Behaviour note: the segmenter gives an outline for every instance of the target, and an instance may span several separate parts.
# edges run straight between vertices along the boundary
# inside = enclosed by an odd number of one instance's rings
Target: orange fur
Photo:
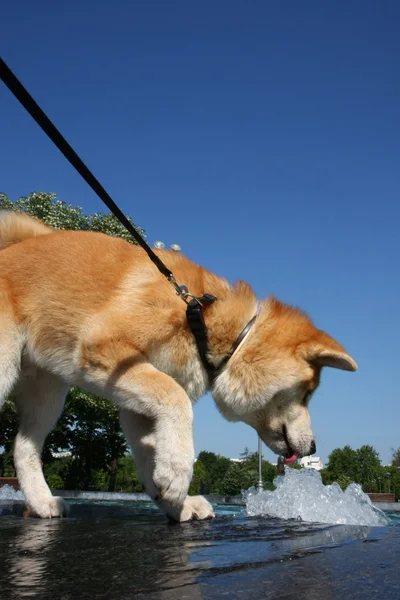
[[[2,328],[10,367],[3,377],[5,392],[18,377],[18,369],[22,359],[22,377],[32,369],[38,369],[37,387],[41,389],[46,385],[61,394],[64,387],[56,383],[75,384],[113,400],[120,409],[125,429],[141,467],[141,476],[149,493],[158,501],[163,510],[178,520],[211,513],[204,500],[185,500],[191,474],[193,453],[191,404],[207,391],[209,383],[186,319],[186,305],[141,249],[122,240],[97,233],[54,230],[25,215],[2,213],[0,217],[0,295],[2,302]],[[304,395],[317,387],[323,365],[354,371],[357,365],[339,343],[317,328],[304,313],[271,298],[262,302],[256,323],[214,383],[212,392],[220,412],[230,420],[241,420],[252,425],[275,452],[288,455],[294,449],[299,456],[309,453],[313,437]],[[193,295],[214,294],[218,301],[203,310],[209,337],[209,358],[217,367],[241,331],[257,311],[257,300],[249,285],[243,282],[233,285],[177,253],[163,250],[157,252],[180,284],[185,284]],[[25,477],[26,456],[34,454],[33,446],[24,447],[26,437],[17,440],[20,469],[34,511],[56,514],[63,510],[61,501],[48,500],[41,480],[36,482],[41,494],[42,511],[29,488],[32,472]]]

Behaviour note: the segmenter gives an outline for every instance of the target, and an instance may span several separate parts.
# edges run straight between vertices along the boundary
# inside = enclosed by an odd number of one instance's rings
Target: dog
[[[193,295],[213,294],[218,300],[202,309],[208,333],[208,360],[215,368],[222,364],[242,329],[257,315],[254,324],[228,361],[212,381],[204,366],[186,317],[186,305],[149,259],[143,249],[117,238],[94,232],[56,230],[25,214],[4,211],[0,216],[0,406],[13,391],[21,422],[14,446],[14,460],[18,478],[31,513],[43,518],[64,516],[68,509],[62,498],[53,497],[45,481],[40,464],[40,456],[45,439],[59,418],[69,388],[74,385],[114,402],[119,411],[121,424],[135,458],[139,475],[146,491],[166,516],[175,521],[212,518],[215,514],[205,497],[187,495],[194,464],[192,405],[209,390],[221,414],[229,421],[243,421],[255,429],[267,446],[290,462],[316,451],[308,407],[310,398],[319,384],[321,369],[326,366],[355,372],[357,364],[338,342],[315,326],[303,312],[269,297],[259,304],[250,286],[245,281],[231,285],[224,279],[193,263],[180,253],[166,250],[155,251],[179,281],[185,284]]]

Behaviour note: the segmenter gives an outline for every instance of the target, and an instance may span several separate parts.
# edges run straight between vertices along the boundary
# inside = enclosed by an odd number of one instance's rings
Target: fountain
[[[284,476],[280,475],[274,479],[275,491],[260,491],[253,487],[243,494],[249,516],[264,516],[285,519],[295,519],[307,522],[313,522],[337,524],[376,526],[385,526],[388,522],[383,512],[374,506],[359,484],[350,484],[344,492],[337,483],[326,486],[322,483],[321,474],[313,469],[307,469],[297,470],[286,467]]]

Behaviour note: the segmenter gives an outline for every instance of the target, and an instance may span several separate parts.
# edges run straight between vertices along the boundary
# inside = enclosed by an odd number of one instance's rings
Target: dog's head
[[[245,422],[255,429],[266,444],[276,453],[293,459],[315,453],[316,449],[308,407],[311,396],[318,385],[322,367],[326,366],[355,372],[357,365],[338,342],[322,331],[317,329],[305,314],[274,299],[263,302],[260,314],[252,331],[215,382],[213,396],[220,411],[228,420]]]

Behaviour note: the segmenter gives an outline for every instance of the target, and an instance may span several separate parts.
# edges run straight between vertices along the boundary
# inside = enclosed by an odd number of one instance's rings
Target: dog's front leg
[[[137,414],[151,419],[153,440],[151,450],[153,463],[152,474],[153,485],[157,491],[152,493],[155,499],[164,501],[178,511],[182,508],[192,476],[194,460],[193,435],[193,414],[191,402],[182,387],[172,378],[154,368],[151,364],[138,361],[127,369],[115,369],[108,380],[107,391],[123,413]],[[129,418],[124,416],[123,421],[130,443],[134,443],[134,436],[133,428],[125,425]]]
[[[139,475],[147,493],[154,499],[162,512],[175,521],[187,521],[193,519],[205,519],[215,516],[211,506],[202,496],[186,496],[183,503],[167,500],[165,496],[161,497],[158,481],[157,471],[160,467],[159,462],[160,451],[157,446],[156,423],[154,419],[133,412],[129,410],[121,410],[120,415],[121,423],[134,454]],[[186,493],[190,480],[185,482],[184,487]]]

